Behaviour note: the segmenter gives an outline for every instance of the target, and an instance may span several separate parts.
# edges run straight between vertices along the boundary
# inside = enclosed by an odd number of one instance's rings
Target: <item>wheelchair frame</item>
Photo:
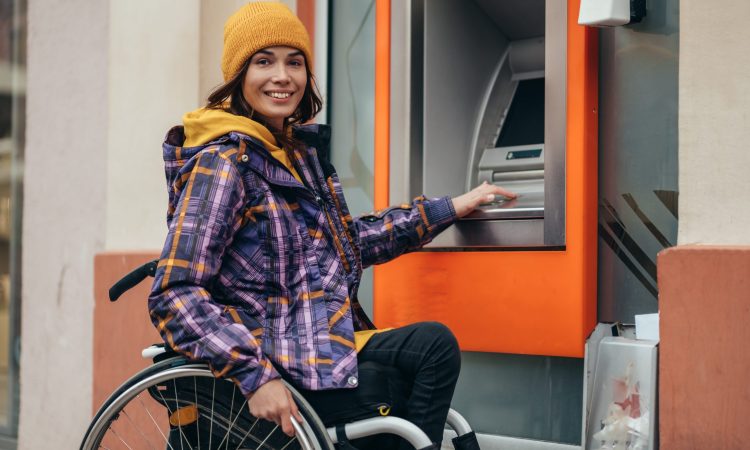
[[[326,428],[321,420],[303,397],[290,385],[286,383],[306,422],[300,423],[293,419],[296,438],[303,450],[333,450],[336,443],[381,434],[392,434],[402,437],[417,449],[431,448],[432,443],[423,431],[409,421],[396,417],[374,417]],[[81,450],[91,450],[100,448],[101,442],[112,423],[119,419],[119,415],[136,395],[157,384],[168,382],[179,376],[215,378],[206,363],[193,362],[182,356],[174,356],[158,362],[136,374],[124,383],[104,403],[93,419],[80,447]],[[460,436],[472,431],[467,421],[456,410],[450,409],[446,424]],[[143,350],[142,355],[146,358],[154,358],[167,352],[163,346],[155,345]],[[176,450],[163,433],[168,448]],[[264,441],[256,448],[264,448]],[[131,447],[119,438],[127,448]],[[226,428],[229,436],[230,429]]]
[[[104,437],[121,416],[133,423],[124,409],[142,393],[148,391],[153,396],[154,391],[159,395],[171,418],[181,410],[179,403],[190,404],[177,397],[177,379],[181,377],[192,377],[195,385],[198,378],[210,378],[214,380],[214,391],[217,380],[206,363],[191,361],[180,355],[169,357],[163,345],[153,345],[142,351],[142,357],[156,361],[153,365],[142,370],[123,383],[102,405],[94,417],[83,439],[80,450],[90,450],[109,447],[100,446]],[[394,434],[406,440],[417,449],[433,448],[433,444],[424,432],[414,424],[401,418],[386,416],[368,418],[326,428],[318,415],[300,393],[286,382],[304,420],[301,424],[292,418],[296,435],[281,448],[286,449],[295,439],[304,450],[334,450],[334,445],[356,439],[382,434]],[[109,292],[110,300],[114,302],[125,292],[156,272],[156,260],[137,268],[113,285]],[[228,448],[231,430],[239,419],[243,408],[247,409],[247,415],[255,421],[237,446],[238,450],[259,421],[249,415],[249,408],[245,408],[246,399],[232,421],[235,394],[233,389],[229,421],[216,426],[226,428],[226,434],[219,447],[226,442]],[[450,408],[446,423],[460,437],[472,432],[470,425],[458,412]],[[175,398],[168,401],[161,395],[159,383],[166,383],[170,381],[174,384]],[[182,426],[182,418],[177,418],[179,449],[184,450],[183,439],[187,441]],[[195,390],[196,429],[199,429],[200,413],[197,384]],[[212,399],[210,418],[209,447],[213,436],[214,416]],[[256,441],[258,448],[272,448],[265,443],[276,430],[276,425],[262,442]],[[177,450],[164,433],[159,430],[169,450]],[[130,450],[135,450],[127,443],[113,430],[116,437]],[[158,424],[147,408],[146,411],[151,420],[158,430]],[[139,431],[144,440],[148,441],[143,432]],[[219,382],[233,384],[225,379]],[[174,402],[174,411],[169,407]]]

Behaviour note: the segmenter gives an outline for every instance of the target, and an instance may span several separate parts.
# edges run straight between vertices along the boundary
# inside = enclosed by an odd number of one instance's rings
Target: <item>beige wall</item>
[[[750,3],[745,0],[730,0],[719,2],[708,2],[701,0],[685,0],[680,3],[679,131],[679,243],[750,244],[750,149],[750,52],[746,49],[750,39],[750,28],[746,23],[750,13]]]
[[[25,158],[22,274],[23,278],[22,310],[21,395],[19,434],[19,450],[51,448],[76,449],[90,416],[89,406],[91,395],[92,309],[93,256],[104,247],[105,238],[107,129],[107,84],[108,2],[88,0],[29,1],[27,128]]]
[[[179,123],[183,114],[199,106],[200,28],[200,0],[162,0],[157,2],[145,0],[110,2],[109,51],[109,92],[107,207],[106,249],[161,249],[165,235],[165,222],[167,195],[164,178],[161,144],[168,128]]]

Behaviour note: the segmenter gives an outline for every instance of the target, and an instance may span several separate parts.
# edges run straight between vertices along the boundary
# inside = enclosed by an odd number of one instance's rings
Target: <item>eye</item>
[[[267,65],[271,63],[269,59],[267,58],[258,58],[255,62],[255,64],[262,65]]]
[[[300,59],[294,59],[290,60],[289,64],[296,67],[300,67],[304,66],[304,62]]]

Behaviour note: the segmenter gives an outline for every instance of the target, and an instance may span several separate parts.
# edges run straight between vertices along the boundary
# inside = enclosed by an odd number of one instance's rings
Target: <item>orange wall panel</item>
[[[664,450],[734,449],[748,448],[746,427],[750,416],[750,386],[748,382],[750,359],[747,355],[747,344],[750,340],[750,247],[702,246],[676,246],[661,252],[657,258],[660,316],[659,397],[659,426],[660,448]]]
[[[463,350],[578,357],[582,357],[585,339],[596,323],[596,278],[598,47],[596,30],[579,26],[576,22],[579,0],[568,0],[566,203],[566,249],[562,251],[430,252],[413,253],[375,269],[374,288],[374,317],[379,327],[401,326],[423,320],[435,320],[445,323],[453,330]],[[376,207],[383,207],[387,203],[389,111],[384,104],[389,97],[388,83],[390,54],[376,44],[376,100],[376,129],[375,158]],[[376,43],[390,36],[389,15],[377,13],[376,18]],[[376,5],[384,11],[390,4],[388,0],[379,0]]]
[[[93,411],[97,410],[108,396],[127,379],[141,369],[150,365],[152,361],[141,358],[141,350],[154,343],[161,343],[162,339],[152,324],[148,315],[147,300],[153,278],[148,278],[139,285],[121,296],[119,300],[113,303],[109,301],[108,292],[111,285],[135,268],[159,256],[158,252],[110,252],[96,255],[94,265],[94,295],[95,299],[93,337]]]

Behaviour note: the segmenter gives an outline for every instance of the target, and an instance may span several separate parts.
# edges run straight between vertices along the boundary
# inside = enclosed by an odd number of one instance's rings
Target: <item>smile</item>
[[[279,99],[284,99],[288,98],[293,94],[289,92],[266,92],[265,94],[271,97]]]

